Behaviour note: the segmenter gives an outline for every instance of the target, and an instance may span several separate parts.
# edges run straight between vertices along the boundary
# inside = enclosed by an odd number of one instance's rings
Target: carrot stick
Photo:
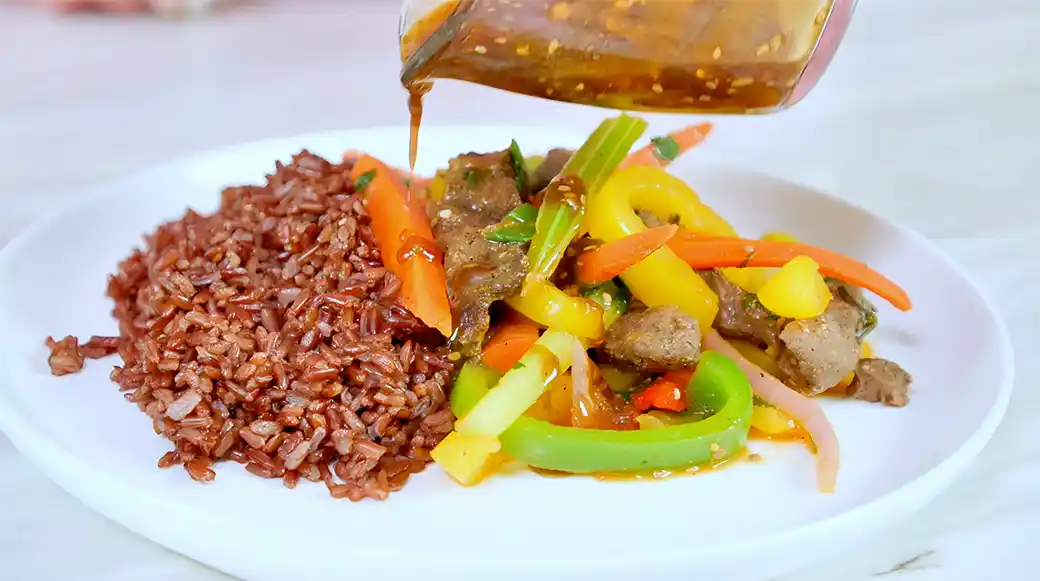
[[[664,375],[655,381],[649,386],[632,397],[632,402],[639,412],[645,412],[651,409],[657,409],[676,412],[686,411],[687,404],[685,388],[693,375],[693,371],[673,371]]]
[[[700,124],[688,126],[662,137],[652,139],[650,144],[630,154],[620,165],[618,169],[622,169],[633,165],[641,165],[664,168],[679,156],[700,144],[709,136],[713,128],[711,123],[706,122]]]
[[[430,327],[438,330],[446,337],[452,334],[452,318],[447,295],[446,274],[428,220],[419,206],[409,202],[407,187],[395,170],[367,154],[360,154],[349,175],[366,199],[372,228],[377,241],[384,266],[403,282],[399,297],[403,306]]]
[[[408,170],[399,168],[391,168],[404,180],[412,179],[412,185],[416,191],[422,190],[428,187],[433,178],[429,177],[416,176],[412,178],[412,174]],[[347,150],[342,156],[343,163],[356,162],[364,153],[358,150]]]
[[[645,230],[605,244],[582,254],[577,260],[577,276],[580,281],[587,284],[598,284],[610,280],[644,259],[667,243],[678,232],[678,225],[669,224]]]
[[[496,332],[485,345],[482,354],[484,363],[499,373],[504,374],[516,364],[538,339],[540,335],[540,327],[524,317],[518,315],[502,323]]]
[[[683,260],[695,269],[734,267],[780,267],[797,256],[806,256],[819,263],[821,274],[873,292],[901,310],[906,311],[912,309],[912,303],[905,290],[889,279],[861,262],[836,252],[799,243],[706,236],[687,231],[680,231],[667,244]]]

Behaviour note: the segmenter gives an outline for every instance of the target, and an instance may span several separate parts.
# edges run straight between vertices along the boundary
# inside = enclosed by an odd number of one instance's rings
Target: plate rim
[[[927,470],[897,488],[864,503],[814,521],[712,547],[713,555],[728,556],[745,552],[755,547],[771,547],[823,534],[847,521],[869,520],[871,515],[892,513],[892,508],[909,503],[908,511],[898,511],[897,517],[909,516],[950,484],[987,445],[1006,414],[1014,387],[1015,359],[1013,345],[1007,326],[986,289],[980,286],[963,266],[921,233],[906,225],[813,184],[749,166],[728,162],[709,154],[698,163],[791,184],[873,217],[895,228],[929,250],[933,256],[960,277],[977,296],[993,321],[998,337],[1003,377],[992,405],[975,430],[962,444]],[[24,247],[55,224],[82,209],[115,195],[120,184],[192,164],[214,156],[227,156],[249,148],[271,147],[291,140],[303,143],[327,140],[334,137],[360,133],[398,132],[408,126],[401,124],[386,124],[348,129],[292,134],[232,143],[174,157],[166,161],[135,170],[119,177],[73,189],[84,194],[80,199],[61,205],[54,213],[34,221],[0,249],[0,266],[14,259]],[[0,406],[0,429],[27,460],[46,474],[52,482],[106,518],[150,540],[155,537],[112,517],[84,498],[84,484],[67,482],[54,477],[51,468],[26,451],[30,448],[49,449],[73,464],[76,470],[90,470],[85,462],[13,412],[11,406]],[[509,134],[514,130],[547,129],[559,135],[582,135],[572,130],[552,128],[537,124],[512,123],[499,125],[444,124],[428,126],[439,130],[480,131]],[[529,568],[562,562],[557,559],[533,558],[518,560],[481,556],[472,563],[495,567],[507,564]],[[623,556],[600,555],[595,570],[628,562]],[[644,554],[672,560],[668,551]],[[8,388],[0,388],[0,400],[6,399]],[[106,480],[120,482],[115,475],[103,474]],[[396,555],[401,549],[385,550],[386,555]],[[6,385],[9,379],[0,374],[0,385]],[[421,553],[423,549],[416,547],[411,551]]]

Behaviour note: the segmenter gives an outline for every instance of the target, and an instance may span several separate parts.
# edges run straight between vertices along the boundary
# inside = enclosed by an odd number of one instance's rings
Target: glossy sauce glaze
[[[747,447],[742,447],[739,451],[727,457],[705,464],[671,470],[661,470],[650,472],[603,473],[577,474],[530,467],[531,471],[542,476],[555,478],[580,476],[591,477],[601,481],[623,481],[660,480],[683,476],[694,476],[716,471],[743,461],[759,461],[752,458],[757,455],[750,453]]]

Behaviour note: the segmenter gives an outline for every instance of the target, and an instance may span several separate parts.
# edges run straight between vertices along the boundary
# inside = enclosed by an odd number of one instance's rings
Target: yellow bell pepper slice
[[[783,375],[775,356],[747,341],[739,339],[732,339],[728,341],[743,357],[774,377],[782,377]]]
[[[548,328],[571,334],[593,344],[600,342],[604,336],[603,309],[594,301],[580,297],[569,296],[551,283],[543,281],[525,286],[522,292],[506,300],[507,304],[515,310],[533,321]]]
[[[436,463],[462,485],[472,485],[482,480],[487,471],[487,465],[490,458],[500,451],[501,445],[497,437],[474,435],[453,431],[431,451],[431,456]]]
[[[722,270],[726,278],[747,292],[756,293],[776,270],[775,268],[763,267],[747,267],[745,268],[727,268]],[[788,233],[780,231],[775,231],[764,235],[759,239],[767,241],[798,243],[799,241],[796,237]]]
[[[811,319],[824,313],[833,297],[823,277],[819,272],[819,265],[812,259],[806,256],[797,256],[789,261],[758,290],[757,297],[761,304],[770,311],[784,318],[799,319]]]
[[[799,239],[789,233],[781,231],[774,231],[763,235],[760,240],[795,243],[800,243]]]
[[[701,203],[696,193],[680,179],[658,168],[643,166],[632,166],[617,172],[607,181],[602,190],[588,200],[585,222],[589,235],[607,243],[645,230],[646,226],[636,213],[638,209],[663,217],[677,216],[680,225],[687,229],[717,236],[736,236],[736,231],[712,209]],[[718,298],[698,275],[668,247],[663,247],[624,272],[621,277],[634,296],[648,306],[676,305],[685,313],[697,319],[703,330],[711,326],[718,309]]]
[[[768,435],[777,435],[789,432],[797,428],[796,422],[789,416],[775,407],[767,405],[757,405],[753,407],[751,419],[751,426],[756,429]]]

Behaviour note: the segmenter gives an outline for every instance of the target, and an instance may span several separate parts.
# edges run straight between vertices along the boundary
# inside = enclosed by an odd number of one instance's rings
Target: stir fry
[[[814,396],[829,394],[898,406],[907,404],[911,377],[896,363],[876,357],[866,339],[879,322],[866,290],[903,311],[911,309],[910,297],[896,283],[853,258],[800,242],[793,234],[777,232],[754,239],[742,235],[666,168],[674,159],[706,139],[712,127],[704,123],[653,139],[647,147],[631,151],[648,126],[642,119],[624,114],[604,122],[577,151],[559,149],[526,158],[515,141],[500,152],[460,155],[430,179],[416,179],[409,188],[398,172],[362,155],[353,172],[376,171],[367,188],[372,223],[386,267],[403,281],[402,300],[419,319],[447,336],[462,365],[451,393],[451,409],[458,418],[453,431],[431,452],[434,460],[460,484],[477,484],[507,457],[540,469],[572,473],[636,473],[681,469],[727,460],[742,451],[751,432],[776,437],[806,433],[817,454],[819,490],[835,490],[840,451],[835,433]]]

